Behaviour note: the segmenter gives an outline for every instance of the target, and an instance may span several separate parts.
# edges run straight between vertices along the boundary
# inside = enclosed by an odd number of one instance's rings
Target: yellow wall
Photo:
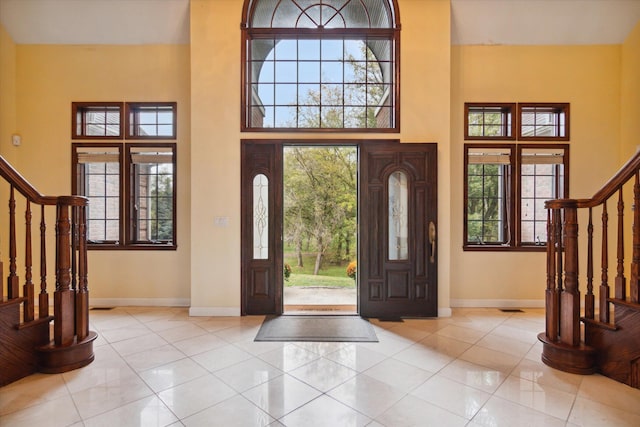
[[[192,230],[191,289],[193,314],[238,314],[240,301],[240,138],[286,138],[292,135],[240,133],[240,26],[243,0],[191,0],[191,33],[192,173],[192,201],[191,212]],[[402,142],[438,142],[441,169],[439,226],[446,231],[449,227],[448,166],[449,162],[450,8],[448,0],[411,1],[399,1],[402,26],[401,44],[402,82],[401,104],[403,112],[400,135],[382,134],[377,138],[400,138]],[[448,279],[449,269],[448,244],[445,240],[440,247],[440,306],[448,308]],[[314,135],[310,138],[364,138],[364,135]],[[229,217],[229,227],[213,227],[214,217]],[[296,138],[305,136],[296,133]]]
[[[190,151],[189,48],[185,45],[159,46],[98,46],[18,45],[16,62],[17,126],[22,136],[22,146],[15,148],[14,165],[41,193],[52,195],[71,194],[71,101],[178,101],[177,193],[178,197],[178,251],[89,251],[89,278],[91,298],[94,303],[180,304],[188,306],[190,293],[189,282],[190,230],[188,215],[190,202]]]
[[[460,226],[452,228],[452,264],[460,268],[452,268],[451,289],[452,305],[465,305],[474,300],[542,300],[545,286],[545,253],[462,252],[463,196],[463,102],[570,102],[570,196],[578,198],[591,197],[621,165],[618,152],[620,133],[619,128],[620,106],[620,46],[611,46],[453,46],[452,51],[452,176],[453,224]]]
[[[11,135],[17,132],[16,123],[16,45],[4,28],[0,24],[0,154],[11,163],[16,150],[11,144]]]
[[[621,102],[621,136],[622,146],[620,163],[624,163],[640,146],[640,24],[639,22],[629,35],[622,46]]]
[[[91,297],[93,301],[170,304],[191,302],[191,314],[240,314],[240,139],[245,138],[287,138],[288,134],[240,133],[240,26],[243,0],[191,0],[191,46],[90,46],[16,45],[0,27],[0,151],[44,194],[64,194],[70,192],[70,105],[72,101],[178,101],[178,251],[92,251],[89,256]],[[450,46],[450,0],[399,0],[401,30],[401,133],[372,136],[385,139],[398,138],[404,143],[437,141],[439,160],[438,188],[439,192],[439,306],[443,315],[453,305],[493,304],[508,301],[536,303],[542,300],[545,280],[545,257],[543,253],[462,252],[463,190],[463,102],[571,102],[571,196],[590,197],[618,168],[639,143],[640,91],[640,24],[622,46]],[[295,138],[372,138],[367,134],[296,134]],[[21,132],[24,144],[17,148],[10,145],[10,134]],[[214,226],[215,217],[228,217],[228,227]],[[52,162],[60,166],[55,168],[41,167]]]

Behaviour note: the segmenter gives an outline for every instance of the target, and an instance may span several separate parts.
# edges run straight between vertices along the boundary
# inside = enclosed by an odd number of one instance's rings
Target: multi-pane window
[[[515,120],[513,120],[516,103],[465,103],[465,140],[515,140]]]
[[[89,197],[89,204],[87,214],[87,236],[89,248],[110,249],[176,249],[176,144],[172,142],[145,141],[149,139],[167,139],[175,136],[175,103],[126,103],[126,111],[130,116],[127,120],[126,143],[123,139],[111,141],[111,136],[78,137],[75,133],[73,138],[104,139],[110,142],[77,142],[72,145],[73,193]],[[85,105],[79,110],[74,102],[74,112],[73,128],[77,128],[77,123],[90,123],[89,117],[105,104]],[[120,108],[118,117],[109,119],[119,124],[123,123],[124,108]],[[134,143],[133,139],[146,140]]]
[[[72,139],[118,139],[123,137],[122,116],[123,104],[111,102],[99,103],[90,103],[74,102],[72,105]]]
[[[176,103],[126,103],[126,139],[176,139]]]
[[[568,164],[569,146],[565,144],[541,145],[492,144],[488,145],[465,144],[465,209],[464,218],[465,240],[464,245],[465,249],[483,249],[542,248],[546,241],[546,211],[543,204],[546,200],[566,197],[568,192]]]
[[[243,88],[242,130],[275,130],[282,129],[399,131],[397,66],[399,58],[399,41],[395,7],[391,0],[279,0],[258,0],[247,3],[243,34],[245,45],[243,52],[243,66],[246,79]]]
[[[548,140],[569,141],[569,103],[563,103],[554,104],[544,103],[519,103],[518,108],[519,121],[518,134],[518,140],[535,140],[539,141]]]

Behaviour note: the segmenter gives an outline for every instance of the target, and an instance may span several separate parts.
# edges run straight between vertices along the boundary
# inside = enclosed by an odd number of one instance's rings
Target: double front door
[[[399,317],[437,316],[437,144],[402,144],[397,141],[305,141],[304,145],[356,145],[359,151],[358,172],[358,313],[364,317],[394,318]],[[242,299],[241,308],[243,314],[282,314],[283,305],[283,146],[296,145],[296,141],[242,140],[241,205],[241,283]]]

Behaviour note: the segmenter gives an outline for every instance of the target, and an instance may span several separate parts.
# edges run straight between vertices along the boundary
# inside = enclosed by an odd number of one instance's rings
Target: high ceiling
[[[189,44],[189,0],[0,0],[0,22],[18,44]],[[451,36],[452,44],[616,44],[621,43],[640,20],[640,0],[451,0],[452,20]],[[240,25],[240,7],[237,18]],[[399,16],[402,23],[402,9]]]

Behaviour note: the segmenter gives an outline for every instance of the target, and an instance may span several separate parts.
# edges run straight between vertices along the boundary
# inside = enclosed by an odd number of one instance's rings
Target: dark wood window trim
[[[393,21],[393,28],[295,28],[295,23],[289,28],[252,28],[253,15],[259,1],[245,0],[243,8],[243,19],[241,24],[242,36],[241,63],[241,132],[278,132],[299,133],[303,132],[322,133],[400,133],[400,35],[399,12],[395,0],[389,0],[390,14]],[[251,77],[251,42],[258,39],[289,40],[315,39],[320,40],[344,40],[351,39],[370,40],[374,39],[383,40],[388,40],[390,44],[390,60],[392,64],[393,71],[387,82],[393,88],[386,96],[390,101],[391,126],[376,128],[324,128],[270,127],[256,126],[252,124],[252,105],[253,93]]]
[[[177,102],[127,102],[125,105],[125,139],[132,139],[141,140],[148,139],[159,140],[168,139],[175,140],[177,136]],[[156,126],[171,126],[171,135],[159,135],[159,133],[148,135],[144,135],[139,132],[139,113],[146,108],[156,109],[156,114],[160,109],[169,110],[172,116],[171,123],[149,123],[149,125]]]
[[[518,103],[518,140],[527,141],[570,141],[570,103]],[[536,115],[540,113],[554,117],[554,123],[544,124],[537,123],[537,118],[532,123],[530,119],[523,119],[523,114],[531,114]],[[548,129],[555,135],[549,136],[543,135],[542,129]]]
[[[464,103],[464,140],[516,140],[516,122],[515,117],[516,107],[516,103]],[[499,126],[494,124],[488,124],[484,121],[484,115],[488,113],[500,113],[502,117]],[[481,113],[483,116],[482,122],[478,124],[471,123],[470,116],[471,113]],[[497,136],[489,135],[486,128],[490,126],[500,128],[500,135]],[[473,126],[477,126],[481,131],[481,135],[474,135],[468,130]]]
[[[569,196],[569,144],[494,144],[466,143],[464,147],[464,166],[463,245],[463,251],[522,251],[541,252],[546,250],[546,245],[527,242],[522,242],[522,229],[521,214],[522,210],[521,197],[522,191],[521,170],[523,151],[528,149],[555,150],[565,151],[562,161],[564,166],[562,183],[556,182],[555,191],[558,195],[561,190],[564,198]],[[503,207],[504,233],[504,244],[498,244],[469,242],[468,237],[469,175],[470,149],[485,149],[489,151],[498,149],[508,154],[508,167],[504,172],[509,174],[505,182],[510,188],[505,191],[506,200]]]
[[[113,140],[122,139],[124,134],[124,123],[123,118],[124,104],[121,102],[72,102],[71,126],[72,132],[72,139],[101,140]],[[86,122],[88,113],[92,111],[101,111],[111,110],[118,113],[118,123],[112,124],[111,128],[117,127],[118,131],[118,135],[109,135],[105,129],[104,135],[92,135],[86,132],[87,126]],[[106,125],[106,119],[105,122],[101,125]]]

